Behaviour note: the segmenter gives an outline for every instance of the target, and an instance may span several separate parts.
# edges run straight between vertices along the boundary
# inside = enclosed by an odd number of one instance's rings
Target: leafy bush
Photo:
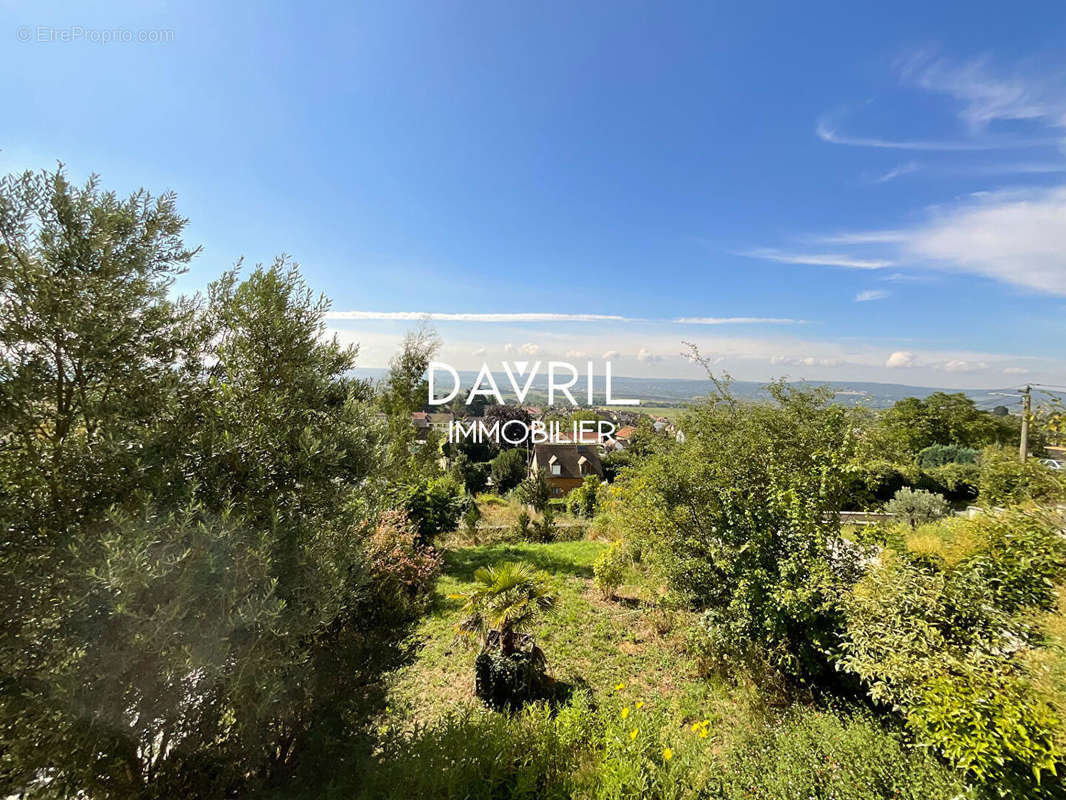
[[[530,506],[537,511],[545,511],[551,499],[551,490],[545,470],[539,470],[535,473],[530,475],[520,482],[515,490],[515,495],[520,502]]]
[[[494,491],[498,494],[503,494],[518,486],[527,475],[528,457],[526,451],[521,449],[504,449],[492,460],[490,470]]]
[[[715,797],[726,799],[793,800],[797,798],[832,798],[836,800],[868,800],[872,798],[909,798],[913,800],[953,800],[967,795],[965,782],[922,749],[909,747],[903,737],[863,714],[845,718],[819,711],[798,711],[765,728],[752,731],[726,757],[726,767],[717,782]]]
[[[896,515],[912,527],[939,519],[945,516],[951,511],[944,498],[937,494],[922,490],[914,490],[905,487],[897,491],[893,499],[886,504],[885,511]]]
[[[951,520],[943,537],[951,545],[940,552],[927,547],[919,557],[886,549],[878,562],[844,599],[847,627],[840,667],[861,677],[874,700],[900,710],[921,742],[935,747],[960,768],[982,780],[1020,780],[1019,775],[1040,778],[1063,757],[1053,742],[1057,720],[1049,707],[1031,691],[1017,655],[1040,642],[1031,620],[1035,610],[1050,610],[1056,602],[1055,584],[1066,578],[1066,543],[1059,534],[1060,518],[1019,512],[984,515],[973,520]],[[932,525],[915,533],[929,538]]]
[[[596,514],[600,481],[598,477],[594,475],[584,477],[582,485],[572,490],[567,497],[566,507],[569,513],[573,515],[590,519]]]
[[[1028,458],[1024,464],[1018,460],[1016,452],[1002,448],[987,448],[981,454],[979,480],[979,500],[985,506],[1004,506],[1033,501],[1043,503],[1066,502],[1066,476],[1043,465],[1036,459]]]
[[[367,557],[368,569],[375,579],[374,584],[376,595],[382,606],[402,613],[411,610],[412,605],[427,597],[440,570],[441,556],[431,547],[420,544],[416,535],[411,529],[405,517],[398,512],[389,512],[382,517],[367,541]]]
[[[548,682],[545,672],[546,664],[542,653],[534,647],[527,650],[519,649],[507,654],[491,649],[483,650],[475,659],[475,694],[489,707],[496,711],[512,710],[538,699],[544,699]]]
[[[598,556],[593,565],[595,585],[599,588],[605,598],[613,598],[618,587],[622,584],[626,570],[630,562],[626,546],[623,541],[619,540],[613,542]]]
[[[719,663],[732,666],[758,650],[776,667],[791,675],[807,677],[828,672],[825,655],[836,640],[840,623],[834,600],[853,575],[858,556],[841,538],[836,515],[843,499],[853,438],[847,411],[828,404],[830,393],[800,391],[777,383],[770,388],[775,404],[741,404],[724,395],[690,411],[684,423],[686,441],[665,454],[651,455],[625,480],[619,518],[626,530],[625,538],[639,548],[676,597],[703,611],[708,644],[720,650]]]
[[[471,503],[463,515],[463,524],[464,532],[472,536],[476,534],[478,522],[480,521],[482,515],[477,503]]]
[[[934,444],[919,451],[916,461],[918,466],[923,469],[927,469],[953,463],[958,464],[973,464],[977,463],[979,451],[975,449],[952,444],[948,445]]]
[[[465,453],[459,453],[456,457],[450,471],[454,479],[463,486],[467,494],[473,496],[482,491],[487,485],[490,469],[490,465],[486,463],[472,462]]]
[[[871,460],[849,465],[847,472],[847,485],[843,502],[844,509],[853,510],[865,510],[890,500],[898,490],[912,483],[912,478],[905,473],[902,468],[888,461],[882,460]]]
[[[516,537],[519,541],[527,541],[532,539],[530,522],[531,518],[528,512],[522,510],[517,513],[514,532]]]
[[[463,495],[461,486],[452,478],[444,477],[431,480],[423,480],[407,488],[402,499],[402,505],[423,543],[430,543],[439,535],[456,529],[463,515],[473,503],[471,499]]]
[[[982,781],[1008,781],[1012,783],[1035,776],[1038,784],[1045,775],[1056,773],[1062,754],[1055,745],[1055,730],[1059,722],[1049,707],[1035,695],[1030,684],[1016,676],[976,671],[933,676],[923,687],[921,697],[907,712],[907,720],[919,740],[936,748],[953,764]]]
[[[920,483],[930,490],[943,495],[950,500],[957,501],[967,501],[974,500],[978,495],[979,474],[980,470],[979,465],[972,463],[948,463],[943,465],[927,469],[922,474]]]
[[[549,543],[555,541],[558,529],[554,519],[554,511],[549,507],[544,509],[540,520],[533,523],[529,531],[529,540],[534,542],[543,543]]]

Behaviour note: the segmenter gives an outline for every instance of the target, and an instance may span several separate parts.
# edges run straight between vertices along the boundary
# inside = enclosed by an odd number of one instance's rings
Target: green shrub
[[[1005,779],[1015,783],[1022,777],[1034,776],[1038,785],[1047,774],[1056,772],[1062,754],[1054,744],[1055,730],[1059,722],[1049,707],[1036,696],[1028,682],[1015,676],[978,671],[935,676],[923,686],[921,699],[907,711],[907,720],[920,741],[936,748],[953,764],[982,781]]]
[[[605,598],[613,598],[617,589],[622,583],[630,561],[625,542],[618,540],[613,542],[598,556],[593,565],[595,585],[599,588]]]
[[[549,543],[555,541],[558,529],[554,519],[554,512],[550,507],[546,507],[543,512],[541,519],[532,524],[529,531],[529,540],[538,543]]]
[[[940,495],[922,490],[915,490],[905,487],[896,492],[895,497],[885,505],[885,512],[897,515],[914,529],[917,525],[934,521],[947,515],[950,509],[945,499]]]
[[[494,650],[484,650],[475,659],[475,694],[491,708],[498,711],[518,708],[537,699],[543,699],[547,683],[544,658],[538,649],[520,650],[507,654]]]
[[[520,541],[527,541],[531,539],[531,525],[530,527],[531,518],[528,512],[520,510],[517,515],[514,530],[516,538]]]
[[[598,477],[594,475],[585,477],[582,485],[572,490],[567,498],[566,507],[570,514],[590,519],[595,515],[597,506],[600,481]]]
[[[1036,459],[1027,459],[1024,464],[1018,460],[1017,453],[1009,448],[986,448],[981,454],[979,479],[979,499],[982,505],[993,506],[1004,506],[1033,501],[1042,503],[1066,502],[1066,476],[1043,465]]]
[[[717,782],[715,797],[724,799],[795,800],[799,798],[831,798],[835,800],[869,800],[873,798],[910,798],[914,800],[952,800],[966,795],[966,786],[962,779],[924,750],[908,746],[904,738],[866,716],[843,717],[816,711],[799,711],[764,729],[754,729],[726,758],[726,767]]]
[[[548,507],[551,500],[551,488],[548,482],[546,470],[540,470],[533,474],[529,475],[517,485],[514,491],[516,497],[520,502],[529,506],[538,511],[545,511]]]
[[[439,535],[456,529],[463,515],[474,502],[463,494],[462,486],[451,477],[443,477],[432,480],[422,480],[406,489],[402,499],[402,504],[407,516],[417,531],[423,544],[431,542]]]
[[[849,510],[864,510],[883,503],[891,499],[898,490],[912,483],[912,478],[905,473],[902,468],[886,460],[873,460],[850,465],[847,471],[847,484],[842,508]]]
[[[806,680],[831,674],[826,655],[838,637],[840,622],[835,599],[856,570],[858,555],[842,541],[836,516],[845,495],[854,440],[848,411],[830,404],[827,390],[803,391],[779,383],[768,387],[775,403],[743,404],[724,394],[691,409],[685,420],[686,441],[644,459],[625,480],[617,515],[625,528],[625,538],[639,546],[647,562],[677,598],[703,613],[709,643],[721,649],[719,663],[734,667],[755,650],[782,672]]]
[[[517,448],[502,451],[492,460],[490,470],[494,491],[499,494],[503,494],[513,489],[525,478],[527,471],[527,455],[525,450]]]
[[[950,445],[934,444],[919,451],[916,461],[918,466],[923,469],[927,469],[952,463],[963,464],[976,464],[979,452],[975,449],[952,444]]]
[[[925,487],[954,501],[968,501],[977,499],[980,469],[977,464],[969,463],[948,463],[943,465],[927,469],[922,474],[920,483]]]
[[[1051,708],[1030,689],[1017,654],[1041,644],[1032,621],[1035,611],[1053,609],[1057,599],[1054,587],[1066,577],[1066,543],[1058,532],[1063,522],[1055,517],[1015,511],[944,523],[943,547],[922,547],[920,556],[888,550],[843,600],[847,626],[839,667],[860,677],[874,700],[900,710],[921,744],[934,747],[957,767],[984,781],[1028,781],[1026,792],[1032,792],[1063,755],[1053,743],[1058,722]],[[934,526],[926,526],[911,537],[931,538]]]

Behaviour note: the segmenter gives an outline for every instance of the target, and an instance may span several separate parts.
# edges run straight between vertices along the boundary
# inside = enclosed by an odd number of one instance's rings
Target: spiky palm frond
[[[469,615],[457,626],[457,633],[469,635],[480,633],[483,637],[493,628],[503,634],[510,634],[518,631],[538,614],[554,607],[556,599],[551,590],[547,574],[524,562],[503,562],[499,564],[479,568],[474,575],[475,587],[461,596],[466,600],[463,610]]]

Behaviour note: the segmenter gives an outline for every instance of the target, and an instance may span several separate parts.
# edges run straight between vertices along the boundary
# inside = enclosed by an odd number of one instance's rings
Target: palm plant
[[[488,646],[492,632],[497,633],[500,650],[505,656],[515,653],[517,636],[537,615],[554,607],[556,598],[551,592],[547,575],[526,562],[503,562],[495,565],[479,568],[474,574],[475,586],[469,592],[454,596],[466,600],[463,610],[469,615],[457,626],[457,632],[469,636],[480,635],[483,647]]]

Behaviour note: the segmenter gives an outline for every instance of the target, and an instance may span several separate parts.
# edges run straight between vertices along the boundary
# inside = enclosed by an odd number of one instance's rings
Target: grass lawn
[[[389,693],[390,713],[413,722],[428,722],[463,704],[478,703],[473,696],[473,664],[477,647],[455,639],[454,626],[460,619],[461,601],[447,596],[469,588],[476,568],[507,560],[526,560],[549,573],[558,599],[557,608],[538,622],[533,632],[546,655],[553,677],[577,689],[588,689],[594,699],[620,690],[626,697],[671,705],[683,719],[728,717],[744,691],[725,691],[720,684],[696,677],[695,666],[685,652],[683,634],[687,621],[683,614],[668,616],[640,601],[635,585],[623,585],[616,600],[604,600],[592,582],[594,561],[606,544],[582,540],[547,544],[518,543],[455,548],[445,552],[445,563],[431,611],[423,620],[412,637],[413,660],[394,674]]]

